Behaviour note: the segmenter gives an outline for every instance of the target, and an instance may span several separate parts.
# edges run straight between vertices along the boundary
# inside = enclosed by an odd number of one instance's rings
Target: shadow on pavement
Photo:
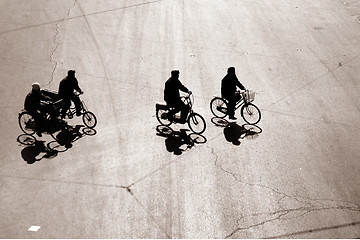
[[[225,119],[213,117],[211,120],[216,126],[225,128],[223,129],[224,133],[225,139],[229,142],[233,143],[235,145],[239,145],[241,144],[240,139],[253,139],[257,138],[262,131],[263,130],[259,127],[255,125],[249,124],[245,124],[241,126],[239,125],[235,122],[229,122]]]
[[[17,140],[21,145],[26,146],[21,152],[22,157],[28,164],[32,164],[45,158],[49,159],[57,156],[59,152],[64,152],[73,146],[73,143],[85,136],[92,136],[96,134],[96,130],[94,129],[87,128],[81,125],[77,125],[74,127],[69,125],[69,134],[67,138],[63,141],[51,141],[47,143],[44,141],[37,140],[34,135],[30,135],[24,134],[18,136]]]
[[[166,137],[165,141],[165,145],[168,152],[173,152],[175,156],[176,155],[180,155],[185,151],[192,148],[196,144],[202,144],[206,142],[207,141],[205,137],[199,134],[193,133],[188,134],[187,132],[191,130],[185,129],[180,129],[179,131],[175,131],[171,128],[166,126],[160,125],[156,128],[157,132],[158,137],[159,136]]]
[[[32,164],[43,159],[44,158],[52,158],[56,156],[57,155],[57,151],[53,151],[47,148],[46,144],[45,146],[45,141],[41,141],[35,140],[35,143],[34,141],[33,145],[26,147],[21,151],[21,155],[24,160],[29,164]]]

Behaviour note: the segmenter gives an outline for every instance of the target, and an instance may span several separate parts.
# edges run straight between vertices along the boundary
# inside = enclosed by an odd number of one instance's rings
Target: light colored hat
[[[34,82],[32,85],[32,90],[40,90],[40,84],[38,82]]]

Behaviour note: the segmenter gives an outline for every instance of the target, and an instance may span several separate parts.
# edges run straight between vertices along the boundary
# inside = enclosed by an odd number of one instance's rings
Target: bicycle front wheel
[[[35,133],[36,127],[34,118],[27,112],[21,112],[18,118],[19,124],[19,125],[22,131],[26,134],[31,135]]]
[[[96,126],[97,122],[97,120],[95,114],[89,111],[87,111],[83,114],[82,119],[84,124],[89,128],[94,128]]]
[[[255,105],[251,103],[250,103],[243,105],[241,109],[241,115],[245,122],[246,122],[249,124],[256,124],[260,121],[261,117],[261,113],[258,107]]]
[[[210,109],[214,116],[221,118],[222,118],[226,117],[227,113],[227,109],[228,109],[226,101],[222,98],[218,97],[216,97],[212,99],[210,103]]]
[[[205,131],[206,127],[206,123],[205,120],[200,114],[196,113],[191,113],[189,117],[187,122],[189,127],[194,133],[201,134]]]

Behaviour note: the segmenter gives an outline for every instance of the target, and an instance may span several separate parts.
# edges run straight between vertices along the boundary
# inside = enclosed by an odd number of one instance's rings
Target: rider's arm
[[[236,80],[236,85],[242,90],[246,90],[246,88],[242,85],[238,79],[236,79],[237,81]]]
[[[187,89],[180,81],[178,81],[179,85],[179,89],[184,92],[189,93],[188,87]]]
[[[75,77],[74,82],[74,88],[77,92],[82,93],[82,91],[79,86],[78,81]]]

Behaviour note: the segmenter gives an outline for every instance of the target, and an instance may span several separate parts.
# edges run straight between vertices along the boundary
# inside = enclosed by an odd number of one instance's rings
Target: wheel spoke
[[[225,100],[221,98],[217,97],[216,97],[212,99],[210,103],[210,109],[214,116],[221,118],[224,118],[227,114],[227,105]]]
[[[255,124],[259,122],[261,118],[261,113],[257,106],[251,103],[243,106],[241,110],[241,114],[243,118],[245,121],[246,122],[250,124]]]
[[[167,126],[171,125],[172,121],[169,120],[167,114],[168,116],[169,111],[164,109],[158,109],[156,112],[156,117],[160,124],[166,126]]]
[[[201,115],[196,113],[192,113],[189,117],[188,122],[189,128],[194,132],[200,134],[204,132],[206,128],[206,123],[204,119]]]
[[[89,128],[94,128],[96,126],[97,122],[96,115],[89,111],[83,114],[83,123]]]

